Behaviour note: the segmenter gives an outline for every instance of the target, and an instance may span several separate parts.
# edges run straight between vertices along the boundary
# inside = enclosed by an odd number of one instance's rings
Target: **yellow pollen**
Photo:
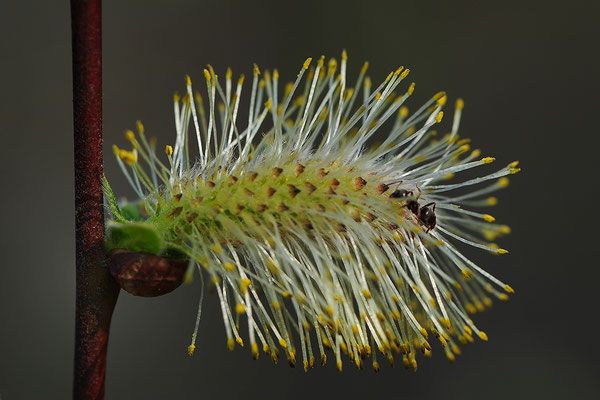
[[[227,262],[223,264],[223,268],[229,271],[234,271],[235,269],[235,265],[229,262]]]
[[[238,85],[241,85],[239,86],[243,85],[244,79],[245,79],[245,75],[243,73],[238,80]]]
[[[508,285],[506,285],[505,284],[504,289],[507,293],[511,293],[511,294],[515,293],[512,287]]]
[[[211,246],[211,250],[216,253],[221,253],[223,250],[221,246],[218,244],[216,243]]]
[[[195,349],[195,345],[191,345],[189,346],[188,347],[188,355],[191,356],[193,355]]]
[[[191,86],[192,83],[191,80],[190,76],[186,74],[185,77],[186,86]],[[228,70],[229,74],[231,72],[229,68]]]
[[[203,71],[205,78],[207,82],[210,82],[211,78],[211,76],[208,70],[206,69],[203,70]]]
[[[491,163],[495,161],[495,158],[491,157],[484,157],[486,158],[482,158],[480,161],[486,164],[487,164]]]
[[[176,103],[180,101],[180,96],[179,92],[175,91],[177,92],[174,92],[173,97],[173,101]]]
[[[498,180],[498,182],[499,186],[505,188],[503,187],[507,187],[509,184],[509,179],[505,177],[503,177]]]
[[[485,332],[481,331],[478,334],[479,338],[484,341],[487,341],[488,339],[488,338]]]
[[[456,109],[461,110],[464,108],[464,100],[462,98],[458,98],[455,105]]]
[[[400,76],[402,78],[400,79],[404,79],[410,72],[410,69],[406,68],[408,69],[406,69],[402,72]]]
[[[364,75],[368,69],[369,67],[369,62],[367,61],[366,60],[362,67],[360,73],[360,74]]]
[[[165,149],[165,153],[169,156],[171,156],[173,154],[173,150],[172,146],[168,145],[166,145]]]
[[[279,341],[279,343],[285,350],[288,346],[286,341],[284,340],[286,339],[281,338]]]
[[[408,96],[411,96],[413,93],[415,88],[415,84],[416,83],[412,82],[407,91]],[[408,71],[407,69],[405,72]]]
[[[131,130],[126,130],[125,132],[125,136],[128,141],[133,142],[134,142],[135,138],[134,132]]]
[[[441,111],[437,114],[436,118],[436,122],[439,123],[441,122],[444,114],[443,111]]]
[[[242,278],[240,281],[240,291],[244,294],[246,293],[248,288],[251,284],[251,282],[250,280],[246,278]]]
[[[235,345],[234,339],[230,337],[227,342],[227,347],[231,352],[234,349]]]
[[[307,70],[310,65],[310,64],[312,60],[312,58],[307,58],[304,63],[303,66],[304,70]]]
[[[497,250],[497,253],[500,254],[505,254],[509,253],[508,250],[500,248],[500,249]]]
[[[343,49],[342,56],[342,60],[346,61],[348,58],[347,54],[346,49]]]
[[[240,314],[244,314],[246,311],[244,305],[240,304],[242,303],[237,303],[239,304],[236,304],[235,309],[236,313],[242,315]]]
[[[244,345],[243,341],[241,337],[238,337],[236,340],[236,341],[242,348]]]
[[[258,67],[256,63],[254,63],[253,68],[253,72],[254,76],[258,76],[260,73],[259,67]]]
[[[476,149],[472,151],[471,156],[471,157],[476,158],[480,156],[481,152],[479,149]]]
[[[511,168],[516,168],[519,163],[519,161],[515,161],[509,164],[510,169]]]
[[[496,197],[492,196],[486,200],[486,201],[488,205],[493,206],[498,204],[498,199]]]
[[[495,218],[492,216],[488,214],[484,214],[483,217],[484,220],[490,223],[495,221]]]
[[[400,106],[399,114],[402,119],[404,119],[408,116],[409,112],[409,111],[408,107],[404,106],[402,106],[401,108]]]
[[[265,106],[269,111],[271,110],[272,102],[272,98],[269,98],[265,104]]]

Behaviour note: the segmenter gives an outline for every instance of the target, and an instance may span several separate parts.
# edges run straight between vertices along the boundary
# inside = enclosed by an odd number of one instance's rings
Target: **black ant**
[[[434,202],[429,203],[422,206],[417,201],[421,194],[421,191],[417,184],[419,195],[414,199],[407,200],[405,205],[417,218],[420,224],[426,228],[426,233],[435,228],[437,222],[437,218],[435,212],[436,203]],[[393,198],[402,199],[413,196],[413,192],[405,189],[397,189],[388,197]]]

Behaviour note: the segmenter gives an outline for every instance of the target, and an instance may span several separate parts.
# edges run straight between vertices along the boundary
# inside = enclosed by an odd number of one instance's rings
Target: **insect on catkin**
[[[440,92],[411,114],[405,106],[416,85],[404,83],[410,71],[400,66],[375,88],[367,75],[367,62],[354,82],[346,81],[347,57],[344,51],[339,65],[333,57],[326,66],[322,56],[313,68],[309,57],[293,82],[280,83],[278,70],[261,74],[256,64],[244,105],[249,103],[247,120],[239,118],[244,76],[234,81],[228,68],[223,84],[210,66],[205,70],[206,94],[193,93],[191,79],[186,76],[186,93],[174,95],[175,141],[160,151],[138,122],[137,133],[125,132],[133,150],[114,149],[118,164],[141,201],[143,213],[119,207],[106,181],[107,201],[115,221],[109,229],[119,233],[111,247],[189,259],[188,280],[196,269],[217,288],[229,349],[248,343],[255,359],[261,349],[276,362],[282,354],[293,367],[300,356],[305,370],[315,365],[315,355],[325,365],[328,348],[341,371],[343,356],[360,369],[370,356],[374,370],[379,370],[378,356],[392,362],[399,356],[407,368],[417,369],[416,353],[431,354],[430,340],[437,339],[450,362],[461,352],[458,345],[487,337],[468,316],[490,306],[494,298],[505,300],[512,289],[461,253],[459,247],[466,244],[497,254],[508,253],[491,241],[511,231],[506,225],[496,224],[491,215],[472,210],[498,203],[491,193],[508,185],[507,175],[518,172],[517,161],[491,172],[486,167],[495,160],[469,148],[469,140],[457,136],[464,102],[456,100],[451,126],[443,127],[446,93]],[[485,165],[481,177],[462,181],[454,174]],[[194,353],[198,323],[188,353]],[[434,129],[437,124],[450,133],[438,134]],[[130,228],[138,234],[122,234]]]

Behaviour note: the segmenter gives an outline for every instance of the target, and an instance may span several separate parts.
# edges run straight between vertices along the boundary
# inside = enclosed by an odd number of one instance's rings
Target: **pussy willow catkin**
[[[262,73],[254,66],[246,121],[239,118],[244,76],[235,83],[228,68],[223,85],[211,67],[204,71],[207,88],[205,97],[193,92],[191,79],[186,76],[186,94],[174,96],[176,140],[158,155],[155,142],[147,139],[141,122],[137,133],[126,131],[133,150],[113,149],[120,167],[143,204],[147,217],[144,223],[156,228],[166,248],[181,252],[215,285],[230,350],[247,342],[255,358],[261,348],[276,362],[283,352],[291,366],[301,357],[305,369],[314,366],[317,351],[323,365],[327,359],[325,348],[331,350],[341,371],[343,354],[358,368],[371,356],[374,369],[379,370],[378,353],[392,363],[397,353],[406,367],[417,369],[417,352],[429,356],[433,350],[428,341],[435,337],[451,362],[460,351],[458,345],[472,342],[474,336],[488,340],[467,315],[490,306],[494,297],[504,301],[513,290],[461,253],[456,245],[470,245],[499,255],[508,252],[490,242],[511,230],[505,225],[495,224],[491,215],[470,210],[498,203],[490,193],[508,185],[506,176],[518,172],[517,161],[479,178],[459,181],[454,174],[494,162],[492,157],[481,157],[479,150],[470,151],[468,139],[460,139],[457,133],[464,103],[457,99],[449,134],[439,134],[431,129],[442,122],[447,96],[441,91],[411,114],[405,105],[416,85],[403,83],[410,70],[400,67],[375,87],[367,75],[367,62],[353,84],[346,79],[347,59],[345,51],[340,61],[319,59],[313,69],[308,58],[294,81],[281,86],[278,70]],[[107,193],[114,220],[122,224],[132,223],[124,217],[107,185]],[[188,351],[194,352],[198,324]]]

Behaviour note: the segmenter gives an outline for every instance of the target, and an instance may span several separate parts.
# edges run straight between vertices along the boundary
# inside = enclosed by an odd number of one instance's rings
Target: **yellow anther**
[[[331,316],[335,315],[334,314],[334,310],[332,306],[331,305],[327,305],[325,308],[325,311]]]
[[[416,83],[412,82],[407,91],[408,96],[411,96],[413,93],[415,88],[415,84]],[[407,69],[405,72],[408,71]]]
[[[453,353],[449,352],[447,352],[446,355],[449,362],[454,362],[455,360],[455,355]]]
[[[258,346],[256,342],[252,342],[251,345],[251,352],[253,356],[254,359],[258,359],[259,354],[258,347]]]
[[[402,78],[400,79],[404,79],[410,72],[410,69],[406,68],[408,69],[406,69],[402,72],[400,76]]]
[[[503,293],[498,294],[498,296],[500,300],[505,302],[509,300],[509,296]]]
[[[476,149],[472,151],[471,156],[471,157],[476,158],[480,156],[481,155],[481,151],[478,149]]]
[[[394,73],[395,76],[397,76],[401,73],[404,68],[403,66],[400,66]]]
[[[118,156],[120,152],[120,150],[118,146],[113,144],[112,148],[113,150],[113,154],[114,152],[115,156]]]
[[[503,188],[508,186],[509,184],[509,179],[505,177],[503,177],[498,180],[498,185]]]
[[[223,268],[226,270],[230,271],[234,271],[236,269],[234,264],[230,263],[231,262],[227,262],[223,264]]]
[[[421,335],[427,340],[428,339],[428,335],[427,331],[423,328],[421,328],[420,331]]]
[[[342,56],[342,60],[347,60],[348,58],[347,53],[345,49],[343,49]]]
[[[400,106],[399,114],[402,119],[407,119],[405,118],[409,115],[409,111],[408,107],[404,106],[402,106],[401,108]]]
[[[484,307],[490,308],[492,305],[492,300],[488,297],[484,297],[483,300],[483,304],[486,306]]]
[[[304,70],[307,70],[310,65],[310,64],[312,60],[312,58],[307,58],[304,63],[303,66]]]
[[[368,69],[369,67],[369,61],[365,61],[361,69],[360,74],[364,75]]]
[[[511,293],[511,294],[515,293],[512,287],[506,284],[504,287],[504,289],[507,293]]]
[[[369,299],[371,298],[371,294],[369,290],[368,289],[364,289],[363,288],[362,293],[365,298]]]
[[[465,306],[466,311],[470,314],[475,314],[477,311],[474,305],[470,303],[466,303]]]
[[[165,149],[165,153],[169,156],[171,156],[173,154],[173,150],[172,146],[168,145],[166,145]]]
[[[318,68],[322,68],[324,64],[324,57],[325,59],[324,55],[322,55],[317,64],[317,65]]]
[[[243,85],[244,79],[245,79],[245,75],[243,74],[242,73],[238,80],[238,84],[239,86]]]
[[[382,93],[380,92],[378,92],[375,97],[375,101],[379,101],[381,97]]]
[[[266,81],[263,79],[262,78],[259,82],[259,86],[260,88],[264,88],[266,85]]]
[[[218,285],[220,283],[220,279],[217,275],[213,275],[212,277],[211,275],[211,282],[216,285]],[[208,265],[206,268],[208,269]]]
[[[504,225],[500,226],[500,232],[504,234],[509,234],[511,232],[511,228],[507,225]]]
[[[195,345],[191,345],[189,346],[188,347],[188,355],[191,356],[193,355],[195,349]]]
[[[436,122],[439,123],[441,122],[444,114],[443,111],[441,111],[437,114],[436,118]]]
[[[364,84],[365,88],[371,88],[372,84],[370,77],[366,77],[364,81]]]
[[[244,305],[240,303],[239,303],[235,305],[235,310],[237,314],[244,314],[246,311]]]
[[[485,157],[480,160],[480,161],[486,164],[487,164],[491,163],[495,161],[495,158],[491,157]]]
[[[178,91],[175,91],[173,95],[173,101],[176,103],[180,101],[180,95]]]
[[[213,243],[215,244],[211,245],[211,250],[216,253],[220,253],[224,251],[223,250],[221,246],[217,243]]]
[[[510,168],[510,171],[509,169],[510,174],[515,174],[519,172],[520,172],[521,169],[519,168]]]
[[[328,76],[333,76],[333,75],[337,69],[337,60],[334,58],[330,58],[329,62],[328,63]]]
[[[272,98],[269,98],[265,104],[265,106],[269,111],[271,110],[272,102]]]
[[[240,281],[240,290],[242,294],[246,294],[248,288],[251,284],[251,282],[250,280],[246,278],[242,278]]]
[[[511,168],[516,168],[519,163],[519,161],[515,161],[509,164],[510,169]]]
[[[492,196],[486,200],[486,201],[488,205],[493,206],[497,205],[498,203],[498,199],[496,197]]]
[[[495,218],[492,216],[488,214],[484,214],[483,217],[484,220],[490,223],[495,221]]]
[[[241,337],[238,337],[236,340],[236,341],[240,347],[244,347],[244,345],[243,341]]]
[[[458,98],[455,105],[456,109],[461,110],[464,108],[464,100],[462,98]]]
[[[348,88],[345,92],[344,100],[348,100],[353,96],[354,90],[353,88]]]
[[[497,253],[500,254],[505,254],[509,253],[508,250],[500,248],[500,249],[497,250]]]
[[[190,97],[189,93],[186,93],[183,98],[182,100],[183,104],[189,104],[190,102]]]
[[[231,351],[233,350],[235,346],[235,342],[233,338],[231,337],[229,337],[227,343],[227,348]]]
[[[211,78],[210,72],[206,69],[203,70],[203,71],[205,78],[207,82],[210,82]]]
[[[385,83],[388,83],[391,79],[394,74],[393,70],[392,72],[389,73],[385,80]]]
[[[187,86],[191,86],[192,84],[192,82],[190,77],[187,73],[185,76],[186,87]]]
[[[128,141],[133,142],[135,139],[135,135],[133,131],[131,130],[126,130],[125,132],[125,136]]]
[[[144,126],[140,120],[136,121],[136,128],[139,133],[142,134],[144,133]]]
[[[437,100],[437,104],[440,106],[444,106],[446,104],[447,100],[447,96],[445,95],[443,96]]]
[[[253,72],[254,76],[258,76],[260,73],[259,67],[258,67],[256,63],[254,63],[253,66]]]
[[[280,346],[284,348],[285,350],[288,346],[286,341],[285,340],[285,339],[281,338],[279,341]]]
[[[277,80],[279,78],[279,74],[278,69],[274,69],[273,74],[273,79]]]
[[[468,280],[472,279],[472,271],[468,269],[464,269],[460,271],[463,277],[466,281],[470,281]]]
[[[230,67],[228,67],[226,71],[226,80],[230,80],[232,77],[232,71]]]
[[[484,341],[487,341],[488,339],[488,338],[485,332],[481,331],[478,334],[479,338]]]

